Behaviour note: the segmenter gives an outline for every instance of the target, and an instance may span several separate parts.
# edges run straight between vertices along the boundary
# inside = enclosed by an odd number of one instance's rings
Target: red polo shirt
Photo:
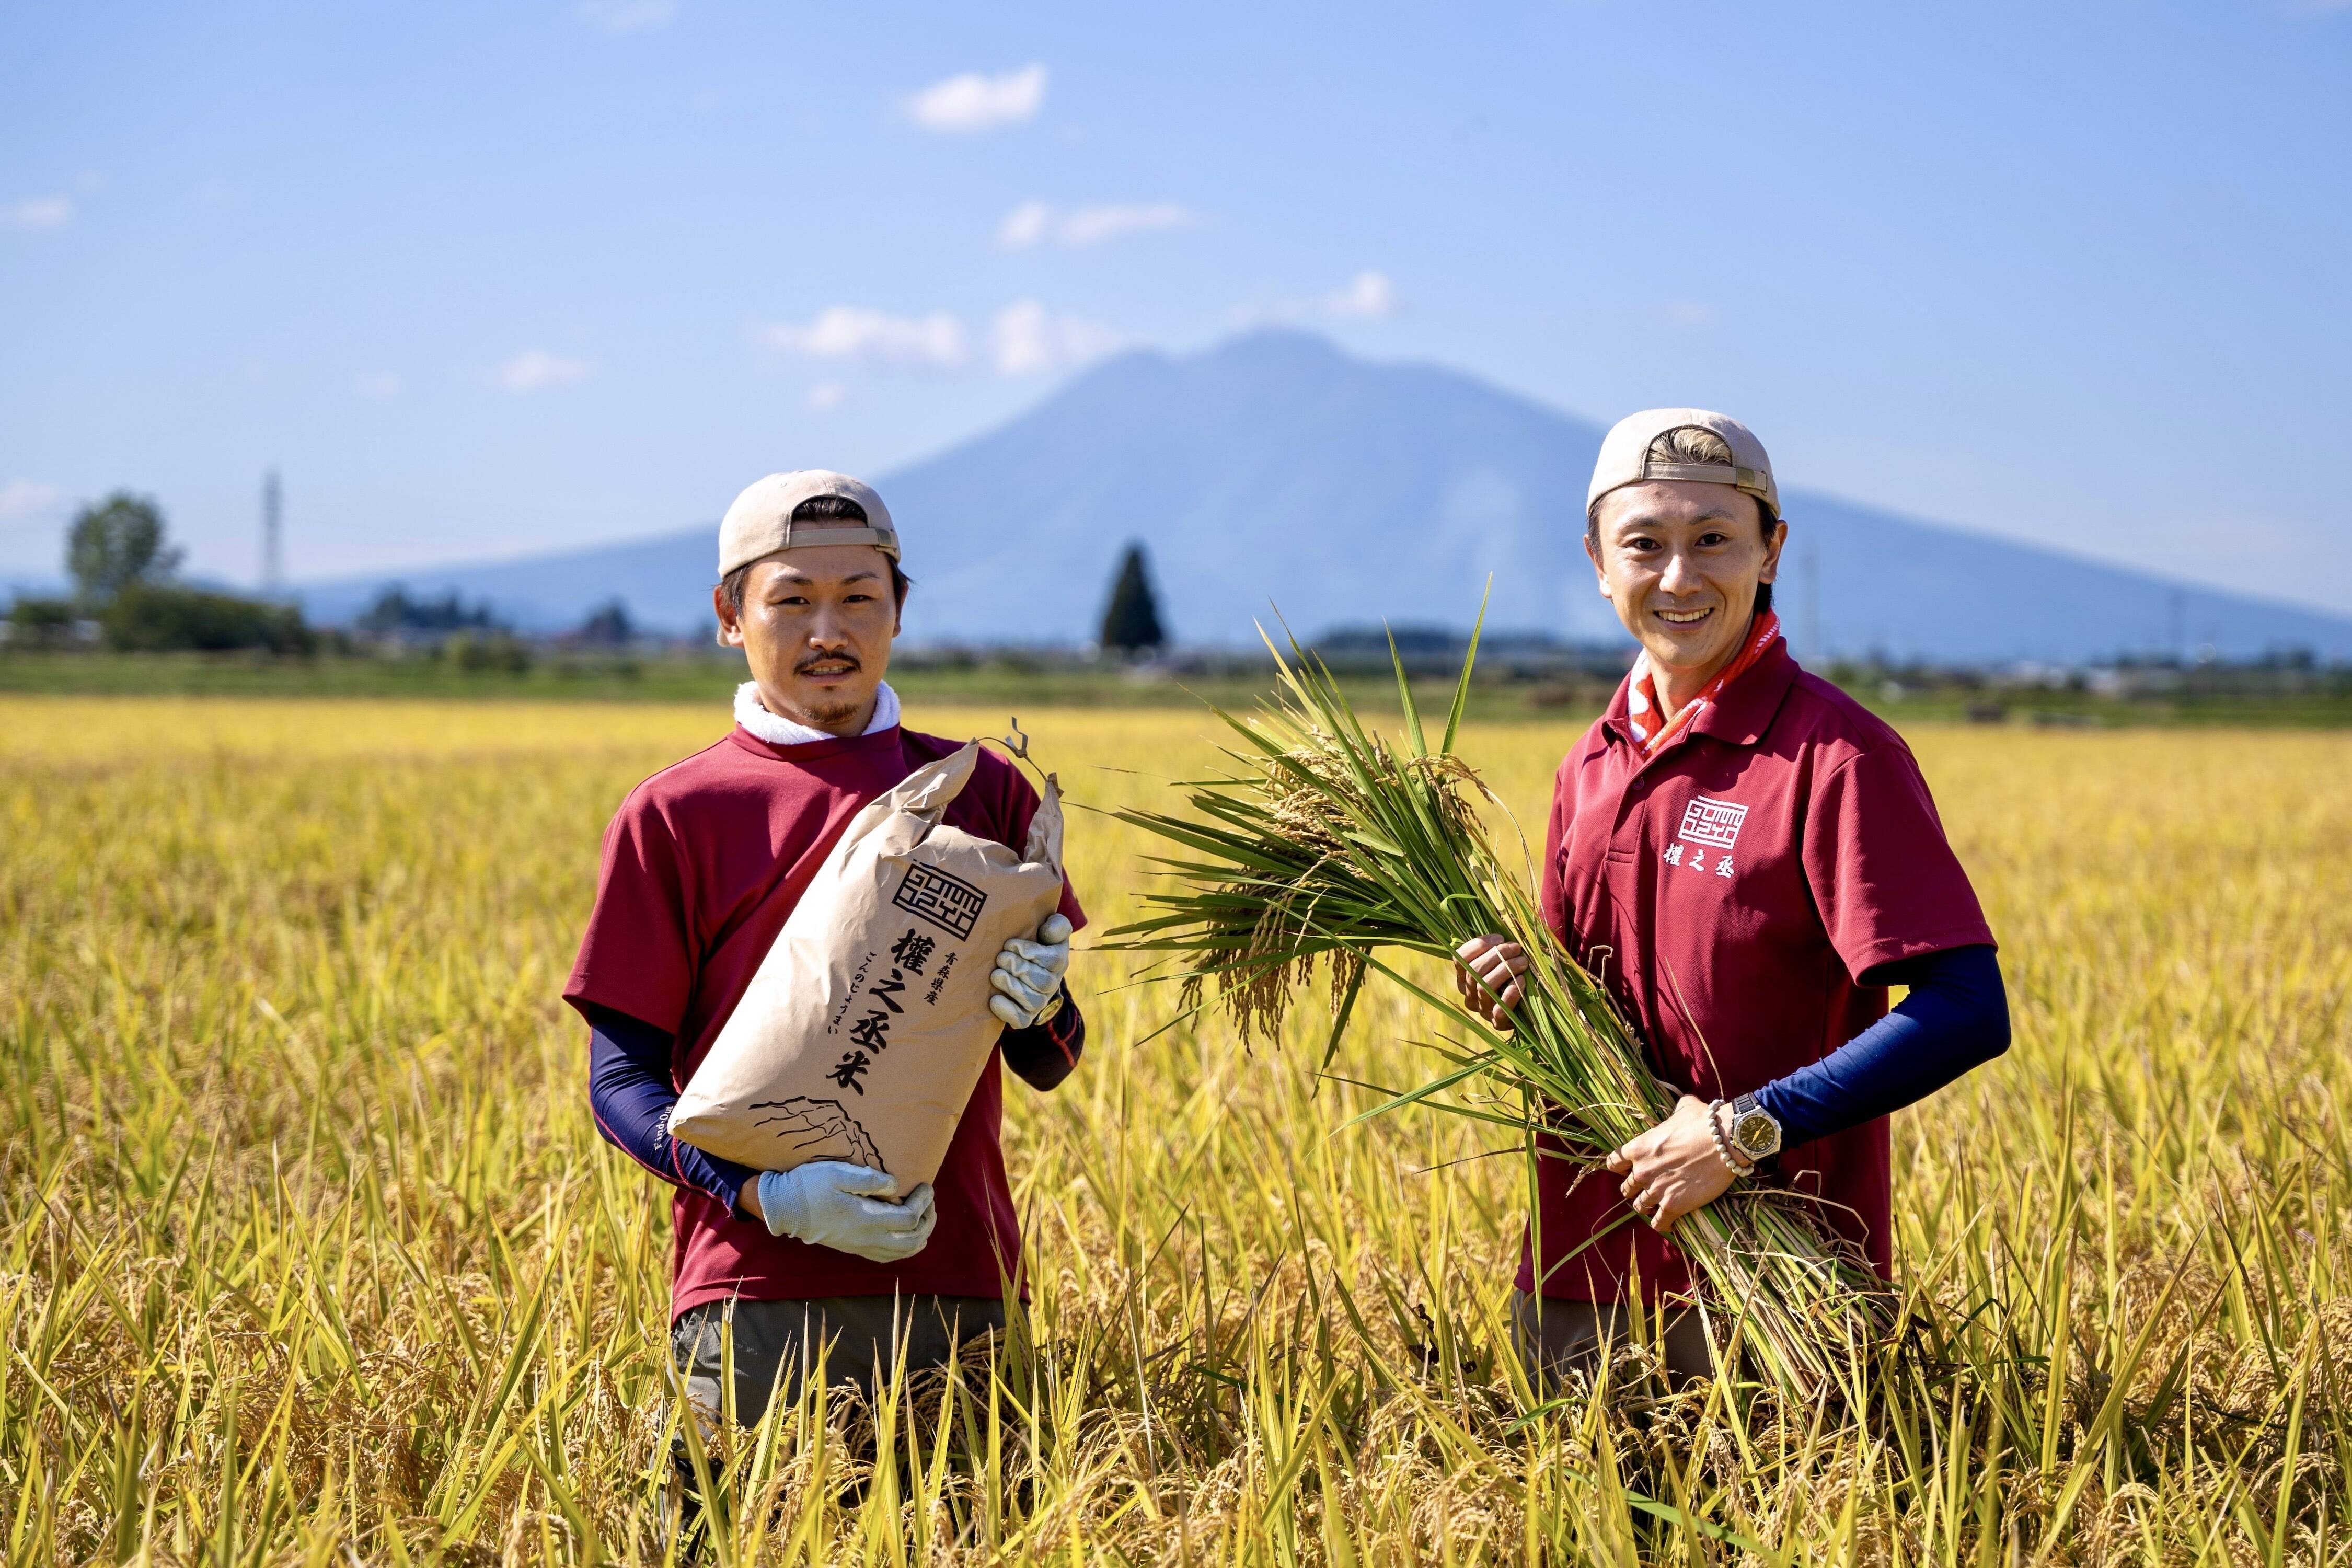
[[[1541,890],[1544,917],[1580,961],[1602,979],[1647,1048],[1656,1076],[1704,1099],[1732,1099],[1836,1050],[1885,1014],[1886,990],[1868,983],[1884,964],[1993,940],[1966,875],[1950,848],[1915,759],[1895,731],[1832,685],[1801,670],[1779,641],[1664,750],[1646,760],[1627,728],[1627,688],[1566,757],[1557,776]],[[1691,1289],[1681,1252],[1629,1214],[1613,1176],[1549,1158],[1540,1163],[1537,1233],[1546,1265],[1543,1295],[1591,1301],[1619,1301],[1636,1266],[1645,1299]],[[1882,1118],[1782,1152],[1778,1180],[1821,1202],[1823,1218],[1859,1246],[1882,1275],[1892,1272],[1889,1123]],[[1531,1240],[1517,1283],[1535,1289]]]
[[[957,751],[961,742],[895,728],[868,735],[789,746],[771,745],[738,727],[726,739],[646,780],[630,794],[608,827],[597,897],[564,997],[577,1006],[604,1005],[675,1035],[674,1082],[682,1088],[708,1051],[791,912],[854,815],[920,766]],[[1001,1153],[1001,1067],[991,1056],[934,1180],[939,1219],[924,1250],[894,1266],[777,1236],[698,1190],[674,1194],[673,1317],[707,1300],[928,1293],[996,1298],[1019,1274],[1021,1237]],[[983,750],[978,767],[945,818],[977,836],[1022,846],[1039,797],[1005,759]],[[1061,910],[1078,927],[1086,918],[1066,883]]]

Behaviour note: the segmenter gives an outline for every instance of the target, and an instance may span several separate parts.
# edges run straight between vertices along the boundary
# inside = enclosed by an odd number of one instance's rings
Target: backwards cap
[[[1772,518],[1780,514],[1769,456],[1759,438],[1743,424],[1718,412],[1686,407],[1645,410],[1620,420],[1604,437],[1589,489],[1587,514],[1602,496],[1618,488],[1651,480],[1691,480],[1729,485],[1758,499]],[[1699,427],[1722,437],[1733,455],[1732,464],[1687,464],[1652,458],[1648,449],[1658,436],[1684,427]]]
[[[719,574],[721,578],[743,565],[785,550],[827,545],[872,544],[895,562],[900,558],[898,541],[889,512],[877,493],[864,482],[834,471],[814,469],[769,475],[746,488],[730,505],[719,526]],[[866,514],[866,525],[827,518],[792,522],[792,512],[803,502],[821,497],[840,497],[856,502]]]

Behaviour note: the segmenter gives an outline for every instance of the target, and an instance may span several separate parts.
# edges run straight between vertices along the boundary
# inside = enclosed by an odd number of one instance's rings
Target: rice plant
[[[1656,1400],[1620,1366],[1589,1394],[1547,1405],[1519,1377],[1505,1317],[1526,1197],[1486,1123],[1413,1110],[1343,1125],[1386,1100],[1318,1071],[1329,1022],[1296,1008],[1269,1050],[1206,1013],[1136,1048],[1163,1019],[1152,994],[1120,988],[1126,961],[1080,954],[1094,1041],[1079,1075],[1051,1097],[1008,1092],[1007,1156],[1032,1252],[1026,1332],[873,1402],[793,1403],[705,1451],[722,1512],[711,1551],[739,1563],[2346,1563],[2352,1256],[2352,738],[2315,732],[2044,733],[1927,727],[1909,735],[2003,945],[2018,1038],[2003,1060],[1896,1121],[1898,1272],[1906,1299],[1945,1327],[1885,1416],[1764,1420],[1715,1394]],[[721,732],[710,708],[0,699],[0,1550],[8,1563],[647,1563],[672,1550],[656,1504],[679,1417],[666,1373],[667,1198],[596,1136],[585,1112],[583,1033],[555,997],[593,889],[597,834],[629,784]],[[1213,728],[1177,711],[1030,713],[1021,718],[1080,800],[1147,810],[1216,759]],[[1579,721],[1463,726],[1454,747],[1518,816],[1537,813]],[[1407,1084],[1441,1018],[1401,986],[1366,985],[1333,1075]],[[1075,873],[1099,931],[1139,917],[1150,835],[1096,817],[1072,834]],[[950,734],[1002,732],[1003,712],[918,709],[919,722]],[[1396,965],[1433,986],[1435,959]]]
[[[1146,896],[1144,917],[1109,934],[1115,951],[1173,954],[1189,1004],[1213,983],[1244,1037],[1276,1038],[1294,994],[1318,962],[1328,968],[1336,1016],[1326,1060],[1336,1051],[1367,970],[1377,970],[1429,1008],[1452,1032],[1429,1042],[1445,1066],[1438,1077],[1385,1100],[1373,1113],[1427,1104],[1510,1131],[1524,1145],[1531,1201],[1549,1132],[1585,1171],[1670,1112],[1674,1100],[1601,985],[1574,961],[1545,922],[1527,885],[1494,850],[1470,797],[1492,798],[1455,749],[1477,655],[1474,631],[1438,746],[1431,749],[1402,660],[1393,661],[1403,719],[1399,745],[1370,730],[1321,662],[1297,647],[1276,656],[1280,694],[1248,719],[1215,710],[1241,744],[1225,756],[1241,770],[1189,785],[1190,816],[1131,807],[1119,816],[1173,847],[1154,860],[1173,883]],[[1893,1321],[1885,1289],[1793,1194],[1750,1184],[1677,1222],[1675,1237],[1710,1287],[1699,1308],[1717,1330],[1720,1367],[1752,1359],[1783,1395],[1811,1405],[1837,1391],[1857,1398]],[[1505,934],[1529,955],[1523,996],[1506,1031],[1404,973],[1382,955],[1392,949],[1445,962],[1470,937]]]

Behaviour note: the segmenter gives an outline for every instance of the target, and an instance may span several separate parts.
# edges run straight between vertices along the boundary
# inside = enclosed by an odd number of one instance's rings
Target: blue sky
[[[1771,445],[1783,482],[2212,584],[2352,612],[2347,463],[2352,449],[2352,4],[1544,6],[826,6],[772,0],[557,0],[505,5],[0,4],[0,578],[54,575],[70,507],[121,484],[158,495],[198,570],[251,582],[262,471],[284,470],[292,574],[308,577],[644,535],[711,519],[750,478],[799,465],[880,473],[1005,418],[1118,344],[1193,349],[1265,320],[1316,326],[1363,354],[1455,365],[1597,422],[1659,403],[1716,405],[1744,416]]]

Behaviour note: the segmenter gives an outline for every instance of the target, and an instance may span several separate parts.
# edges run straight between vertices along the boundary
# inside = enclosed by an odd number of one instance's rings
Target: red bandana
[[[1703,691],[1653,733],[1661,709],[1647,652],[1639,656],[1631,672],[1628,708],[1630,729],[1646,756],[1655,754],[1682,732],[1735,679],[1751,667],[1781,634],[1777,614],[1769,610],[1754,618],[1747,641],[1733,659],[1706,685]]]

